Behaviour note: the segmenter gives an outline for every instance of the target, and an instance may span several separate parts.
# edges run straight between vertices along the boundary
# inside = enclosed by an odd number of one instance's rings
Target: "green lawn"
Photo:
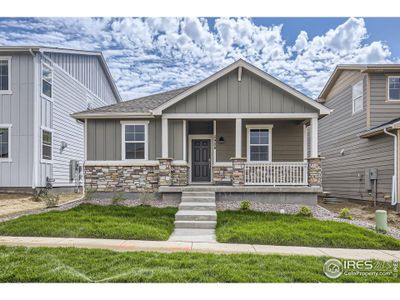
[[[350,248],[391,249],[400,249],[400,241],[390,237],[359,227],[345,223],[330,221],[323,221],[313,218],[291,215],[284,215],[270,212],[266,213],[251,211],[223,211],[218,212],[217,235],[218,242],[233,243],[247,243],[277,245],[310,246],[323,247]]]
[[[136,252],[115,252],[107,250],[67,248],[38,248],[8,247],[0,246],[0,282],[400,282],[399,278],[391,276],[351,276],[343,275],[335,280],[327,278],[323,272],[323,265],[327,258],[321,257],[288,256],[245,254],[232,254],[228,255],[216,254],[188,253],[174,253],[170,254],[162,253]]]
[[[83,204],[66,211],[53,211],[35,215],[24,216],[14,220],[0,223],[0,235],[17,236],[36,236],[59,237],[75,237],[98,238],[123,239],[156,240],[167,240],[174,229],[174,223],[176,208],[158,208],[141,206],[135,207],[129,207],[112,205],[106,206]]]

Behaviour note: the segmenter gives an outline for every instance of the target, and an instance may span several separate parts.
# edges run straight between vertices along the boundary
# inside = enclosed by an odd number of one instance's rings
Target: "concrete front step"
[[[210,210],[215,211],[216,209],[216,204],[211,202],[184,202],[179,205],[179,209],[182,210],[186,210],[205,211]]]
[[[189,228],[208,229],[214,229],[216,226],[217,221],[175,221],[175,228]]]
[[[184,191],[183,193],[182,191],[182,196],[185,197],[197,197],[201,196],[208,197],[215,197],[215,192],[200,191],[198,192],[188,192]]]
[[[204,211],[184,210],[180,210],[176,213],[175,217],[176,221],[215,221],[217,220],[217,216],[216,211]]]
[[[188,197],[186,196],[182,196],[181,200],[182,204],[184,202],[208,202],[215,203],[215,197],[208,197],[202,196],[196,197],[192,196]]]

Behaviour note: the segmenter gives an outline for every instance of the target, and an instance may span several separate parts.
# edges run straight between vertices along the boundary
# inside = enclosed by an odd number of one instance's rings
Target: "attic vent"
[[[240,83],[242,76],[242,67],[240,67],[242,66],[238,67],[238,80]]]

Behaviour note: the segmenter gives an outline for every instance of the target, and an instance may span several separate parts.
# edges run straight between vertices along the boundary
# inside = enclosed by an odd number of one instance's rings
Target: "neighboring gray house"
[[[315,203],[317,193],[321,191],[320,179],[321,175],[318,153],[318,119],[330,112],[326,107],[243,60],[239,60],[193,86],[153,95],[108,106],[73,114],[75,118],[86,123],[86,140],[85,183],[87,187],[106,192],[122,191],[129,192],[160,192],[165,196],[177,196],[195,186],[216,193],[217,198],[242,199],[257,197],[256,193],[261,193],[264,201],[295,203]],[[304,134],[307,126],[311,126],[311,156],[307,157],[307,138]]]
[[[74,112],[106,105],[114,104],[120,101],[120,97],[105,61],[101,53],[66,49],[41,47],[0,47],[0,190],[31,190],[40,187],[44,187],[50,181],[54,187],[74,187],[79,185],[79,167],[84,159],[84,125],[77,121],[69,115]]]
[[[320,102],[334,111],[320,121],[319,132],[319,148],[323,169],[323,183],[324,191],[335,197],[360,200],[375,200],[395,204],[398,198],[398,175],[399,169],[398,150],[400,115],[400,65],[341,65],[337,66],[320,95]]]

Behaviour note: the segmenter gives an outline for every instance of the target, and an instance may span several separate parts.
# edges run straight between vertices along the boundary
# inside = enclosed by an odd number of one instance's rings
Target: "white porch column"
[[[242,119],[238,118],[236,120],[236,126],[235,151],[235,157],[237,158],[241,158],[242,156]]]
[[[303,124],[303,158],[306,159],[308,158],[308,141],[307,128],[306,124]]]
[[[162,118],[162,158],[168,158],[168,119],[166,118]]]
[[[318,157],[318,117],[313,117],[311,120],[310,124],[311,128],[311,158],[315,158]]]
[[[183,120],[183,125],[182,123],[183,129],[182,128],[183,135],[183,160],[186,161],[187,159],[187,121],[185,120]]]

